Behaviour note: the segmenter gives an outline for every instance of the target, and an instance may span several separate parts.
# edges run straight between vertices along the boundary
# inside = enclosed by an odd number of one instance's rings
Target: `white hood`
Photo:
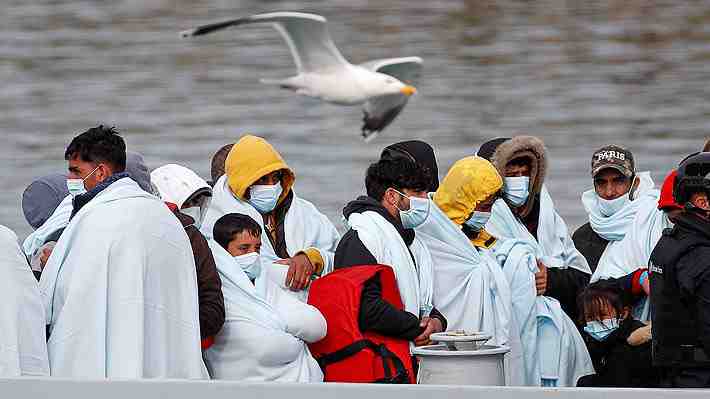
[[[151,180],[158,190],[163,201],[169,202],[177,205],[181,209],[183,205],[196,191],[203,189],[208,189],[211,193],[211,189],[205,180],[200,177],[193,171],[183,166],[175,164],[167,164],[156,169],[151,172]]]

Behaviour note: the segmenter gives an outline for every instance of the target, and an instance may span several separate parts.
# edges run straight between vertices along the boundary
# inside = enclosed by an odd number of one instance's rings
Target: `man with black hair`
[[[359,316],[360,331],[371,331],[387,336],[405,339],[419,345],[429,344],[430,334],[446,330],[446,318],[433,307],[432,299],[433,281],[431,256],[425,246],[415,238],[414,228],[424,222],[428,216],[430,205],[427,193],[431,183],[431,176],[428,171],[407,158],[377,161],[368,168],[366,179],[367,196],[362,196],[351,202],[345,207],[343,213],[350,227],[339,243],[335,253],[335,269],[363,265],[386,264],[394,269],[405,310],[398,310],[382,298],[382,290],[378,274],[364,284]]]
[[[649,264],[652,331],[652,350],[654,366],[663,368],[662,386],[681,388],[710,388],[710,152],[701,152],[689,156],[679,165],[674,190],[675,202],[684,206],[684,210],[675,220],[674,228],[665,230],[651,255]]]
[[[201,355],[195,263],[188,238],[180,223],[159,199],[145,191],[124,172],[126,161],[125,143],[115,129],[99,126],[83,133],[72,140],[65,153],[69,168],[68,190],[74,196],[72,216],[48,260],[40,280],[40,289],[47,314],[50,336],[47,343],[52,376],[76,378],[207,378],[207,373]]]

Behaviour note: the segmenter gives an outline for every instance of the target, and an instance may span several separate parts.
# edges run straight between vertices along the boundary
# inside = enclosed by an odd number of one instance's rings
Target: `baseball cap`
[[[624,148],[616,145],[608,145],[594,152],[591,164],[592,176],[596,176],[601,171],[608,168],[615,169],[627,177],[632,177],[634,174],[635,168],[633,156],[631,152]]]

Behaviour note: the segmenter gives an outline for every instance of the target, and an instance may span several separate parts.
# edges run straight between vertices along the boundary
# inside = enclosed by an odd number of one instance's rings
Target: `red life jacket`
[[[399,310],[404,309],[393,271],[390,266],[378,265],[366,265],[340,269],[314,281],[310,287],[308,303],[318,308],[327,321],[328,329],[326,337],[319,341],[309,345],[310,351],[322,368],[325,382],[384,383],[415,383],[412,359],[410,352],[409,341],[385,336],[372,332],[361,332],[358,324],[363,285],[368,280],[379,273],[382,289],[382,298]]]

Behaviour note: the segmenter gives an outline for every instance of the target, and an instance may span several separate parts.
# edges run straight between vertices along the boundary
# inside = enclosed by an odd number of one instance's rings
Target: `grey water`
[[[181,163],[208,178],[212,153],[247,132],[268,138],[297,174],[296,192],[313,202],[338,225],[343,204],[364,191],[364,171],[386,144],[416,138],[429,142],[436,150],[442,175],[457,159],[474,153],[482,142],[494,137],[529,134],[544,138],[550,157],[547,184],[559,211],[572,229],[586,221],[580,194],[591,187],[590,164],[592,151],[610,142],[626,146],[635,154],[639,170],[650,170],[657,183],[686,154],[700,150],[710,127],[710,1],[606,0],[477,1],[345,0],[334,1],[158,0],[50,1],[0,0],[0,223],[16,231],[21,238],[31,231],[21,212],[21,194],[34,177],[65,169],[64,149],[73,136],[100,123],[115,125],[122,131],[130,149],[143,153],[151,169],[167,163]],[[418,93],[397,120],[375,140],[366,144],[359,138],[361,109],[323,104],[258,82],[259,78],[278,78],[293,75],[294,67],[286,44],[272,27],[251,25],[190,40],[179,39],[178,32],[204,23],[273,10],[299,10],[319,13],[328,18],[331,35],[345,57],[355,63],[383,57],[418,55],[425,61]]]

